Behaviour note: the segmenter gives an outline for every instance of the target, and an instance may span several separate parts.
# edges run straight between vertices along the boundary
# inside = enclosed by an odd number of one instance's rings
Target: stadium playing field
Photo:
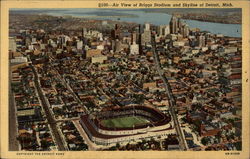
[[[113,128],[120,128],[129,127],[133,127],[133,125],[144,124],[150,122],[146,119],[138,116],[130,116],[126,117],[114,118],[112,119],[102,120],[102,122],[101,122],[103,126]]]

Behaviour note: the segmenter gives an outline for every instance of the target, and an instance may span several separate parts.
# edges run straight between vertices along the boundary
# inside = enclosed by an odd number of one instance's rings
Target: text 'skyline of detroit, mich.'
[[[173,4],[165,3],[133,3],[135,4],[129,3],[114,3],[110,5],[107,2],[105,7],[136,7],[142,7],[146,8],[159,7],[188,7],[186,8],[193,7],[233,7],[232,3],[221,3],[223,4],[217,3],[186,3],[177,3]],[[105,4],[104,2],[103,4]]]

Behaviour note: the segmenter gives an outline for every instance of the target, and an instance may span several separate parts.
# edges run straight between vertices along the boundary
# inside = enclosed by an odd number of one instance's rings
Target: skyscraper
[[[139,54],[139,45],[134,42],[131,46],[130,44],[130,53],[133,54]]]
[[[120,42],[117,38],[115,41],[115,52],[120,52],[122,49],[122,45],[121,40]]]
[[[205,36],[201,35],[198,37],[198,39],[199,47],[203,47],[206,46],[205,40]]]
[[[150,25],[151,24],[147,23],[145,25],[145,30],[150,30]]]
[[[133,32],[131,35],[131,44],[138,42],[137,41],[137,37],[136,32]]]
[[[141,44],[143,45],[147,45],[151,43],[151,37],[150,24],[146,23],[145,26],[145,28],[143,34],[141,36]]]
[[[182,27],[181,31],[183,31],[181,33],[184,38],[187,38],[189,35],[189,26],[186,24],[185,23]]]
[[[170,30],[169,25],[160,25],[158,28],[158,32],[159,36],[165,36],[169,34],[170,32]]]
[[[9,50],[14,51],[12,52],[16,52],[16,47],[17,49],[16,44],[15,38],[11,37],[9,37]]]
[[[178,18],[178,27],[176,28],[178,28],[177,32],[179,32],[179,34],[181,29],[183,25],[183,24],[182,20]]]
[[[170,27],[170,32],[171,34],[175,34],[178,33],[178,22],[176,17],[174,16],[173,15],[170,21],[170,25],[169,23]]]
[[[117,24],[115,24],[115,30],[114,28],[111,32],[112,39],[116,40],[114,39],[120,39],[120,32],[121,34],[120,26]]]
[[[169,25],[166,25],[164,29],[164,34],[165,36],[169,34],[170,34],[170,29]]]

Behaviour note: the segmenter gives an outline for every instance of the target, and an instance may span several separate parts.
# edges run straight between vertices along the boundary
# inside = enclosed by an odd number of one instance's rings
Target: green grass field
[[[148,123],[149,121],[144,118],[137,116],[130,116],[128,117],[123,117],[110,119],[104,120],[102,120],[102,125],[106,127],[113,128],[120,128],[129,127],[133,127],[134,124],[135,126],[139,124]]]

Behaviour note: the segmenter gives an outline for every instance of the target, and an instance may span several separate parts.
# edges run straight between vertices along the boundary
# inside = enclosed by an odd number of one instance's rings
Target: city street
[[[17,124],[16,107],[14,96],[11,89],[11,71],[9,71],[9,150],[12,151],[18,151],[20,149],[18,140],[17,139],[18,134],[17,127],[18,127]]]
[[[182,150],[187,150],[187,145],[185,141],[184,137],[179,124],[177,116],[174,109],[175,104],[175,100],[172,94],[172,92],[170,88],[169,84],[166,78],[163,76],[162,71],[160,67],[159,57],[157,53],[156,52],[156,48],[155,39],[152,35],[152,44],[154,56],[154,60],[156,65],[157,70],[160,76],[164,83],[168,99],[169,99],[169,106],[170,113],[172,117],[174,122],[174,126],[176,130],[176,132],[178,136],[180,144]]]
[[[89,151],[94,151],[98,149],[99,148],[101,147],[99,145],[99,147],[95,144],[91,141],[83,129],[79,122],[79,120],[72,120],[72,121],[76,127],[80,134],[81,135],[88,146]]]
[[[44,96],[38,82],[38,76],[36,71],[34,67],[33,66],[32,64],[31,67],[33,71],[35,77],[34,82],[35,80],[35,85],[37,88],[38,93],[42,103],[41,103],[44,109],[46,116],[47,121],[48,119],[48,124],[50,125],[52,133],[55,138],[56,141],[55,141],[58,147],[58,150],[63,151],[67,150],[66,149],[63,145],[64,145],[62,141],[62,139],[59,133],[57,128],[56,123],[54,120],[47,104]]]

